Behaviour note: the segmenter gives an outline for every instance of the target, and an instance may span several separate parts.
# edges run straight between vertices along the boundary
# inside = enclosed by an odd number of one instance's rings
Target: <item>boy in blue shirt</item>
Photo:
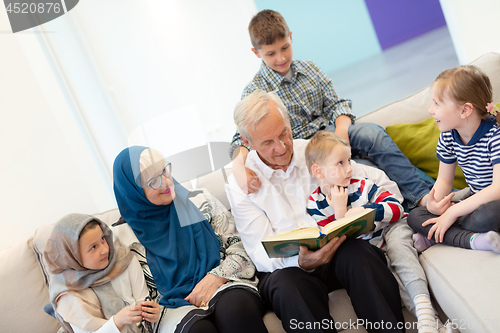
[[[282,16],[277,12],[270,10],[263,10],[254,16],[249,25],[249,32],[255,55],[263,60],[260,70],[242,92],[242,99],[257,89],[276,92],[288,109],[294,139],[309,139],[319,130],[324,129],[337,133],[349,141],[354,154],[368,157],[393,180],[397,183],[410,209],[422,204],[431,187],[420,178],[416,169],[387,134],[383,128],[371,123],[354,124],[355,116],[351,114],[351,101],[337,97],[331,80],[311,61],[293,60],[292,43],[292,34]],[[237,132],[231,143],[230,153],[233,158],[233,171],[240,187],[247,193],[256,192],[260,186],[260,180],[250,169],[243,167],[250,148],[246,147]]]

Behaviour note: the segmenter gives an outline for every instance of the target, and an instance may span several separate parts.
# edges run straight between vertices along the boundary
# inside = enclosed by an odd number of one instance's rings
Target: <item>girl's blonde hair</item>
[[[311,170],[312,164],[320,164],[324,163],[336,145],[341,144],[347,147],[351,147],[346,139],[339,135],[325,130],[322,130],[317,132],[310,140],[306,147],[305,152],[305,156],[306,164],[310,173],[312,174]]]
[[[465,65],[443,71],[442,73],[438,75],[433,84],[433,88],[438,98],[442,101],[443,97],[445,93],[457,104],[461,105],[467,103],[471,103],[476,111],[482,118],[486,118],[490,115],[486,109],[486,105],[492,102],[493,95],[491,82],[489,78],[484,72],[474,65]],[[500,115],[496,114],[497,121],[499,121]]]

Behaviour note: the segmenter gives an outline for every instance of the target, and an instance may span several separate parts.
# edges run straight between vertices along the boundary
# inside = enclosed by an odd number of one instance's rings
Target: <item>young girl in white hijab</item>
[[[112,232],[106,224],[91,216],[82,214],[69,214],[57,222],[43,252],[50,271],[54,275],[50,281],[49,290],[51,303],[56,313],[56,317],[67,332],[81,333],[86,332],[144,332],[143,322],[157,323],[161,309],[157,303],[145,300],[148,292],[140,264],[129,250],[113,244]]]

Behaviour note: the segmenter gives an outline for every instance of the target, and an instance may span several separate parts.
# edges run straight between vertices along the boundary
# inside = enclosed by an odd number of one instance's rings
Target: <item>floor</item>
[[[448,68],[457,67],[459,63],[447,28],[443,27],[386,50],[380,54],[342,69],[328,74],[332,79],[338,96],[351,99],[353,103],[353,113],[358,117],[392,102],[403,98],[416,92],[432,83],[436,76],[442,71]]]

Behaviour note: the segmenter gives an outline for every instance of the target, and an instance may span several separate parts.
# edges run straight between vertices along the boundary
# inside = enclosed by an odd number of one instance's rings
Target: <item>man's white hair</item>
[[[289,125],[289,117],[287,109],[278,95],[274,92],[267,92],[261,89],[257,89],[249,95],[244,98],[236,104],[234,112],[234,121],[241,136],[250,142],[252,142],[249,132],[250,125],[251,126],[255,127],[258,122],[267,115],[269,114],[271,101],[272,102],[276,103],[278,109],[287,123]]]

